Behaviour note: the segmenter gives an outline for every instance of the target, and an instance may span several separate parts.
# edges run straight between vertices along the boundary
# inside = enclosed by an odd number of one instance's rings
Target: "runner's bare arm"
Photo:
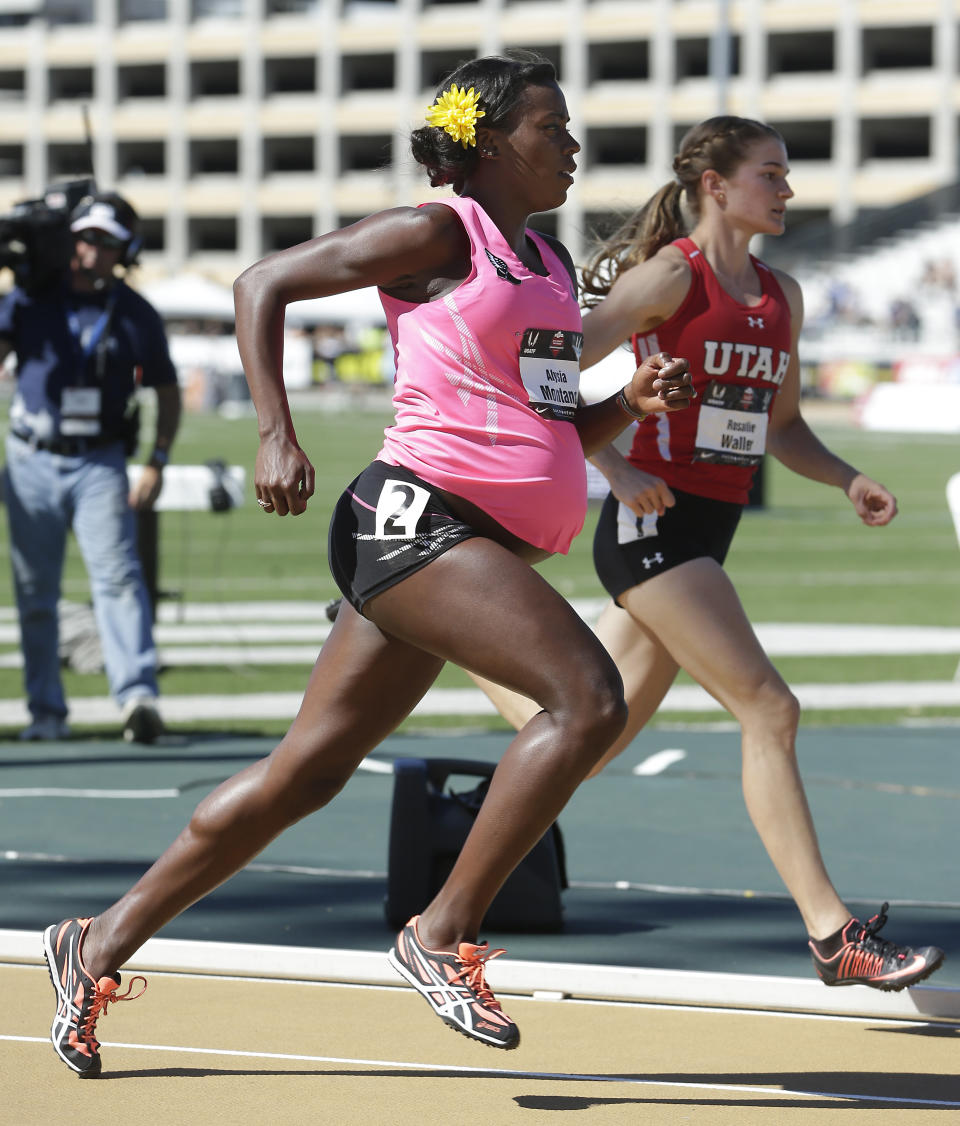
[[[883,485],[869,478],[826,447],[813,432],[802,415],[800,407],[800,367],[798,353],[798,343],[803,320],[803,305],[800,287],[793,278],[778,271],[778,279],[790,304],[792,324],[791,356],[784,382],[777,394],[771,417],[768,438],[768,451],[791,470],[812,480],[841,488],[850,500],[862,521],[869,526],[885,526],[897,513],[896,499]]]
[[[691,273],[685,258],[676,248],[666,247],[651,259],[629,269],[619,277],[601,303],[584,315],[584,347],[580,366],[585,369],[592,366],[630,339],[633,334],[649,331],[672,315],[681,304],[689,288]]]
[[[674,358],[665,353],[657,353],[642,362],[622,392],[632,412],[659,413],[684,409],[689,406],[694,394],[687,359]],[[620,392],[595,404],[581,404],[577,412],[576,423],[585,455],[589,457],[601,450],[620,434],[631,423],[631,416],[618,401]]]
[[[246,270],[234,284],[237,340],[242,364],[256,411],[261,442],[255,472],[256,495],[280,515],[303,513],[315,486],[314,468],[297,441],[283,379],[283,335],[286,304],[375,285],[409,301],[423,301],[459,283],[469,270],[469,242],[459,217],[451,209],[437,203],[420,208],[404,207],[384,211],[341,229],[269,256]]]

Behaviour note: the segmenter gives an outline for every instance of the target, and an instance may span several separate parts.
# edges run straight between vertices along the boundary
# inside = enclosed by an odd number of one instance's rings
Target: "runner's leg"
[[[162,926],[244,866],[286,828],[331,800],[348,780],[361,760],[395,729],[427,691],[444,662],[408,644],[386,636],[345,602],[310,676],[301,708],[288,732],[273,752],[221,784],[198,805],[188,825],[143,877],[120,900],[93,921],[83,948],[87,968],[94,978],[117,969]]]
[[[830,881],[823,861],[797,763],[795,743],[799,719],[799,704],[760,646],[729,577],[713,559],[699,558],[660,574],[620,596],[624,606],[670,652],[672,658],[734,715],[742,727],[742,782],[748,812],[775,867],[796,902],[810,936],[822,939],[844,925],[851,916]]]
[[[115,970],[159,928],[241,868],[285,828],[333,799],[366,755],[409,714],[435,678],[445,658],[464,664],[540,699],[545,711],[516,737],[494,775],[487,800],[441,899],[426,921],[424,939],[436,948],[474,938],[491,901],[512,870],[552,823],[587,770],[622,728],[625,716],[620,676],[588,627],[534,570],[491,540],[468,539],[368,603],[369,621],[345,604],[313,670],[299,714],[274,753],[223,783],[199,805],[187,827],[136,885],[92,924],[83,950],[88,970],[94,976]]]
[[[625,610],[610,601],[601,613],[596,626],[597,637],[614,661],[623,679],[625,696],[629,711],[627,723],[622,733],[587,776],[594,777],[630,744],[657,711],[676,676],[678,666],[669,653],[654,636]],[[540,710],[529,698],[475,674],[471,674],[473,680],[487,694],[501,715],[516,728],[521,727]]]
[[[365,610],[386,632],[409,639],[465,669],[512,688],[537,702],[536,714],[522,727],[497,766],[481,810],[446,884],[421,917],[420,938],[433,949],[455,949],[459,941],[475,942],[484,913],[513,869],[553,823],[578,784],[622,728],[626,718],[620,676],[595,635],[569,605],[537,572],[489,539],[473,539],[450,550],[435,563],[372,600]],[[430,606],[430,616],[411,620],[410,605]]]

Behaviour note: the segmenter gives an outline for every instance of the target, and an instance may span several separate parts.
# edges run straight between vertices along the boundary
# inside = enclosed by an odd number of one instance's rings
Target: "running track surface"
[[[6,1084],[4,1120],[12,1126],[39,1126],[65,1120],[127,1126],[242,1123],[298,1126],[316,1120],[336,1126],[507,1124],[548,1124],[573,1111],[573,1120],[594,1123],[674,1124],[695,1121],[716,1126],[804,1122],[827,1125],[848,1122],[850,1110],[864,1126],[957,1121],[960,1087],[956,1078],[958,1026],[858,1019],[504,997],[505,1007],[522,1028],[522,1045],[510,1054],[482,1047],[446,1029],[411,990],[155,974],[143,998],[114,1008],[100,1024],[106,1073],[96,1082],[80,1082],[55,1056],[40,1027],[51,1008],[52,991],[43,968],[0,966],[4,1011],[0,1053]]]
[[[263,740],[186,739],[148,750],[107,743],[2,748],[0,780],[5,852],[0,860],[0,928],[7,928],[0,969],[0,1060],[6,1077],[4,1123],[32,1126],[78,1116],[102,1123],[300,1123],[318,1116],[333,1124],[546,1122],[569,1110],[592,1122],[717,1123],[828,1122],[854,1108],[864,1122],[926,1122],[960,1111],[955,1061],[960,1024],[955,866],[960,834],[956,729],[803,731],[800,753],[828,865],[843,894],[858,908],[892,899],[891,937],[944,945],[949,962],[928,984],[904,994],[826,989],[812,980],[796,915],[748,826],[739,791],[736,735],[730,731],[643,734],[608,773],[580,790],[561,817],[571,878],[564,931],[555,935],[484,934],[511,954],[491,965],[490,977],[524,1034],[514,1054],[480,1047],[445,1029],[409,988],[393,986],[383,955],[393,938],[381,911],[392,776],[379,770],[360,772],[330,809],[284,835],[250,868],[161,933],[217,966],[219,941],[238,951],[238,977],[212,976],[201,958],[188,974],[148,973],[151,984],[143,999],[114,1007],[100,1025],[109,1080],[82,1084],[55,1057],[46,1039],[53,994],[39,959],[39,929],[63,915],[98,910],[122,891],[174,834],[204,791],[271,746]],[[498,758],[506,737],[449,735],[442,739],[393,738],[377,750],[374,768],[411,755]],[[366,986],[322,983],[338,974],[303,966],[306,954],[329,968],[339,955],[374,965]],[[588,998],[593,974],[642,978],[630,1001]],[[512,985],[525,965],[535,989]],[[768,1011],[799,1007],[823,1011],[805,1014]],[[583,991],[563,987],[580,974]],[[173,962],[145,955],[144,966]]]

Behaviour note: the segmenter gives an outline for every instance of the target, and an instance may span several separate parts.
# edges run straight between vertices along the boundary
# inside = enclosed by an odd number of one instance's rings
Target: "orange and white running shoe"
[[[484,969],[486,962],[505,953],[503,949],[489,950],[489,944],[460,943],[457,953],[432,951],[425,948],[420,941],[417,931],[418,916],[414,916],[399,933],[395,947],[387,954],[391,964],[426,1000],[436,1014],[448,1025],[469,1037],[491,1046],[508,1050],[516,1048],[520,1040],[519,1029],[504,1012],[485,980]]]
[[[862,984],[883,991],[898,991],[922,981],[939,968],[944,959],[944,952],[936,947],[910,948],[878,937],[878,933],[886,923],[889,904],[884,902],[880,912],[865,923],[852,917],[840,932],[840,947],[831,957],[824,957],[814,940],[810,940],[809,945],[814,966],[818,975],[827,986],[838,986]]]
[[[147,987],[146,979],[138,976],[131,979],[127,992],[121,995],[116,992],[120,984],[120,975],[107,975],[95,981],[85,969],[81,956],[81,945],[92,920],[88,918],[73,918],[48,927],[43,936],[44,952],[57,999],[57,1008],[51,1027],[51,1039],[58,1056],[82,1078],[96,1078],[100,1075],[102,1064],[95,1032],[97,1020],[111,1002],[136,999]],[[138,993],[131,993],[133,985],[137,980],[144,984]]]

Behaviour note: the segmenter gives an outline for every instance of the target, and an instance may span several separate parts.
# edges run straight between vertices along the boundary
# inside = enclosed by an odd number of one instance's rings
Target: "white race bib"
[[[765,451],[768,422],[768,411],[775,389],[748,385],[723,383],[714,379],[705,390],[700,409],[693,460],[728,465],[751,466],[758,465]]]
[[[583,341],[583,332],[546,329],[526,329],[523,335],[519,358],[520,375],[528,398],[528,405],[543,418],[571,422],[575,417],[579,399],[580,366],[579,362]]]

